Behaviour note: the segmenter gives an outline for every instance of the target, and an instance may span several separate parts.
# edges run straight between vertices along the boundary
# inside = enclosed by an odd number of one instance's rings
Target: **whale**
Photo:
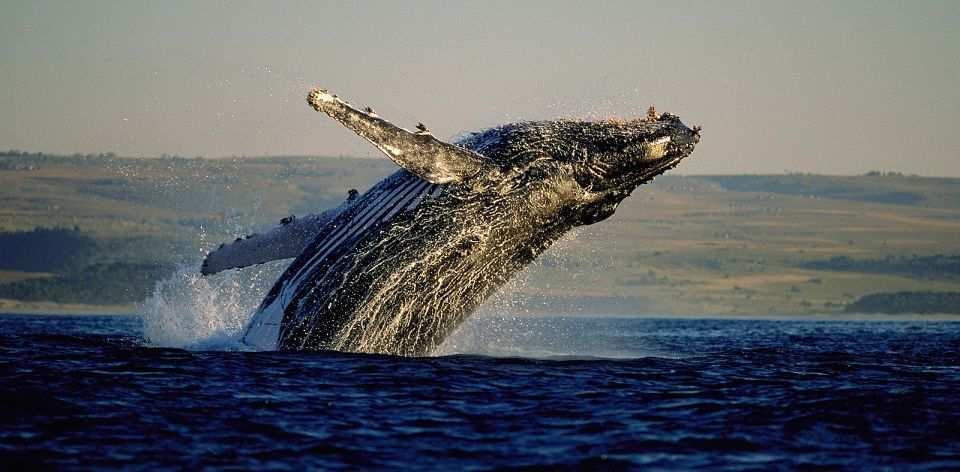
[[[256,350],[330,350],[410,356],[428,355],[490,296],[571,229],[606,220],[635,189],[676,166],[691,154],[700,140],[701,128],[686,126],[679,117],[650,108],[644,116],[628,119],[522,121],[467,134],[451,143],[438,139],[421,122],[413,131],[396,126],[369,108],[360,108],[322,88],[309,91],[307,103],[365,139],[401,168],[361,194],[354,192],[337,208],[303,218],[285,218],[277,228],[224,245],[207,255],[202,268],[204,274],[285,258],[296,257],[273,285],[254,314],[242,337],[244,344]]]

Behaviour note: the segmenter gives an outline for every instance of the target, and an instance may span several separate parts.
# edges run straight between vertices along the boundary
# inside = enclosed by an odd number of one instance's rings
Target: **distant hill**
[[[690,176],[666,175],[634,192],[608,221],[582,228],[556,245],[497,298],[510,301],[502,309],[540,311],[713,314],[806,313],[840,312],[860,297],[877,292],[918,291],[958,291],[958,279],[953,274],[930,269],[932,257],[955,262],[960,250],[960,180],[896,175],[832,176],[788,175]],[[9,152],[0,156],[0,300],[91,301],[82,294],[84,282],[123,294],[111,298],[124,304],[148,292],[145,288],[181,263],[198,264],[203,253],[221,242],[274,225],[283,217],[320,211],[340,203],[352,187],[362,191],[397,168],[389,160],[328,157],[186,158],[122,158],[110,154],[62,156]],[[129,271],[146,274],[134,278]]]
[[[26,272],[53,272],[63,270],[82,261],[96,252],[96,242],[78,229],[52,228],[39,227],[29,231],[17,232],[0,232],[0,268]]]
[[[941,179],[893,174],[872,173],[864,176],[823,176],[798,174],[754,176],[750,175],[710,176],[702,177],[718,184],[728,190],[747,192],[761,192],[827,199],[850,200],[885,204],[921,206],[943,206],[954,207],[959,206],[957,186],[957,179]]]
[[[803,267],[815,270],[825,270],[866,273],[883,273],[896,274],[923,279],[945,279],[956,278],[960,282],[960,256],[950,256],[937,254],[932,256],[893,257],[889,256],[883,259],[855,259],[845,256],[836,256],[827,260],[812,261],[805,263]]]
[[[883,293],[866,295],[846,307],[845,311],[851,313],[917,314],[960,314],[960,292],[945,292],[917,291],[915,292],[905,292]]]

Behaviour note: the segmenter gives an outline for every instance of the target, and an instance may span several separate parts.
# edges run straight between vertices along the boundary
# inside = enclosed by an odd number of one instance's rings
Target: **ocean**
[[[528,316],[514,317],[481,316],[471,320],[432,357],[412,358],[330,352],[245,352],[225,342],[160,348],[139,316],[0,316],[0,468],[10,470],[55,469],[401,469],[436,470],[545,469],[633,470],[908,469],[960,470],[960,323],[955,321],[806,319],[790,320]]]

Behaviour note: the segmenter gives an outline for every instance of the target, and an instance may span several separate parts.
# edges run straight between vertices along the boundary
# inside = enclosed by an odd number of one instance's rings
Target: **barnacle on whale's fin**
[[[423,179],[434,184],[444,184],[461,182],[494,167],[488,158],[464,148],[438,140],[423,127],[416,133],[396,126],[371,112],[357,109],[335,95],[330,94],[325,90],[315,89],[308,94],[307,101],[314,109],[325,113],[370,142],[397,164]]]

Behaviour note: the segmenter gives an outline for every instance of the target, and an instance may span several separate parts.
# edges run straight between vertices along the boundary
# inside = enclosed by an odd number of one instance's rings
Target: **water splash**
[[[515,315],[486,312],[467,320],[433,352],[434,357],[464,354],[497,357],[510,357],[552,359],[633,359],[647,357],[677,358],[675,353],[652,348],[646,341],[648,333],[640,331],[630,331],[635,321],[630,318],[611,318],[584,316]]]
[[[241,270],[236,270],[210,277],[202,277],[195,265],[181,265],[173,275],[157,284],[152,295],[140,305],[139,309],[143,322],[143,337],[152,346],[204,350],[243,350],[240,340],[247,322],[268,289],[288,261],[278,261]]]
[[[603,357],[602,353],[573,350],[563,343],[572,343],[576,337],[572,333],[564,332],[540,316],[542,310],[532,306],[529,301],[530,292],[539,292],[539,287],[532,281],[544,278],[540,271],[556,271],[575,276],[579,266],[583,265],[585,255],[571,250],[579,243],[578,239],[590,239],[593,233],[583,228],[575,228],[562,236],[538,258],[505,284],[486,301],[477,312],[451,333],[430,355],[443,356],[459,354],[474,354],[498,357],[538,357],[543,358],[575,355]],[[573,279],[567,279],[567,283],[559,288],[576,292],[576,287]],[[553,316],[573,314],[550,312]]]

